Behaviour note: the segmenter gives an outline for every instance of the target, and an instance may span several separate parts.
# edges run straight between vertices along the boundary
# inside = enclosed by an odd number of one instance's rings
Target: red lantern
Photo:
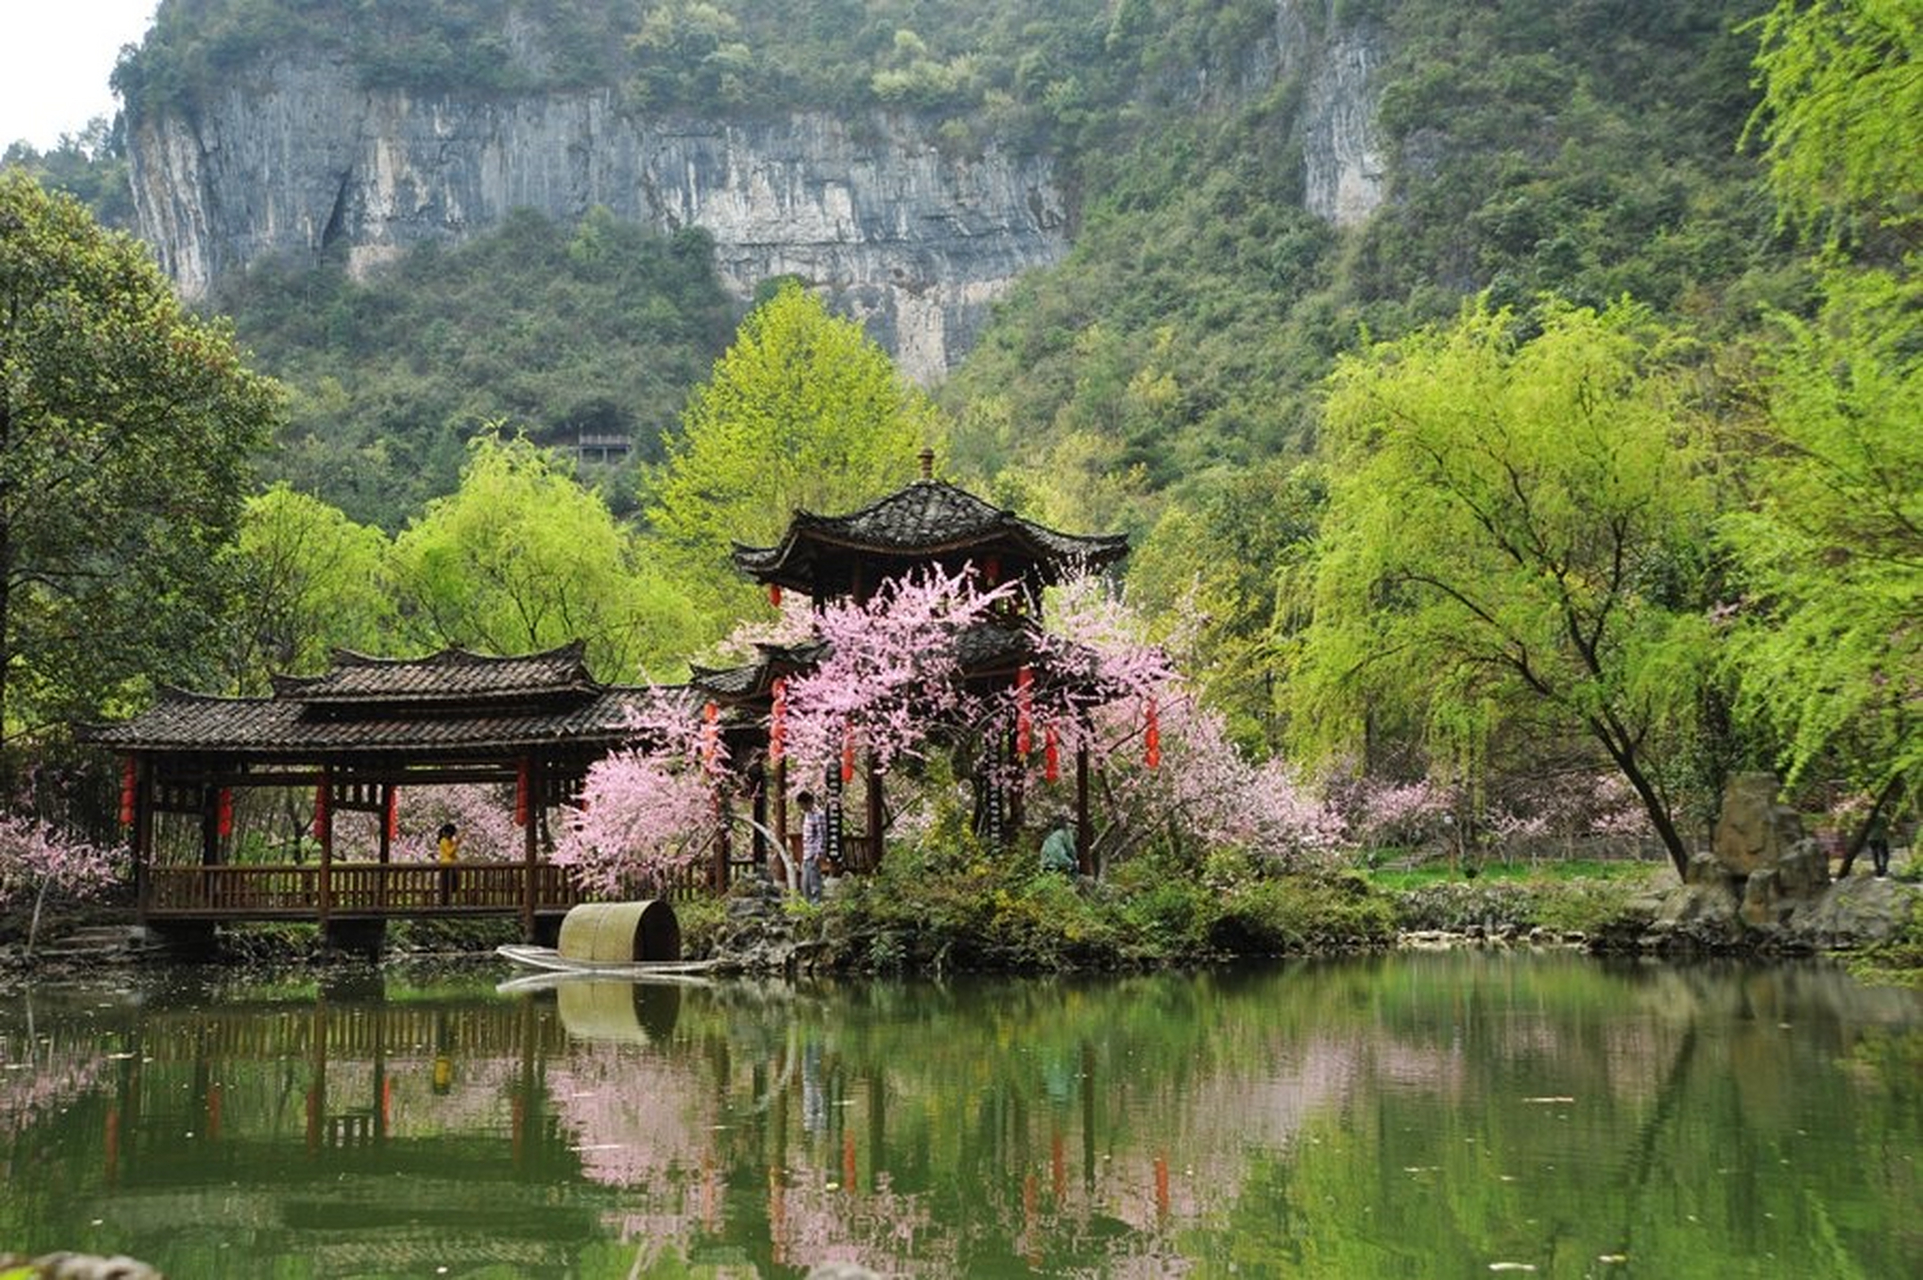
[[[524,759],[517,764],[516,792],[514,821],[517,826],[526,827],[529,821],[530,807],[530,768],[528,760]]]
[[[221,788],[217,797],[217,833],[220,838],[231,837],[233,829],[233,795],[230,788]]]
[[[771,765],[779,762],[784,758],[787,714],[787,677],[778,677],[771,686],[773,696],[769,734],[768,758]]]
[[[844,725],[844,737],[841,764],[841,780],[845,785],[853,781],[855,766],[855,737],[852,722]]]
[[[1025,758],[1032,751],[1032,689],[1033,675],[1031,666],[1024,665],[1018,668],[1016,679],[1016,749],[1018,756]]]
[[[1060,764],[1058,736],[1053,725],[1044,725],[1044,780],[1049,783],[1058,782],[1060,775]]]
[[[985,583],[991,587],[999,585],[1001,573],[1001,564],[998,556],[991,555],[984,558],[982,566],[982,572]]]
[[[399,833],[398,810],[398,787],[389,787],[387,795],[385,820],[387,836],[390,842],[398,838]]]
[[[771,605],[778,608],[782,605],[782,587],[777,583],[769,583],[768,588],[768,598]]]
[[[1157,708],[1153,698],[1147,701],[1145,736],[1145,766],[1151,770],[1159,767],[1161,756],[1161,749]]]
[[[122,827],[130,827],[134,824],[135,818],[137,787],[137,766],[135,760],[131,755],[123,760],[123,767],[119,819]]]

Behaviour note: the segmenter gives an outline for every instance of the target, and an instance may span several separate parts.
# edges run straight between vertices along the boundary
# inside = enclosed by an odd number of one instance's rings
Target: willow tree
[[[1297,739],[1327,754],[1356,744],[1371,712],[1407,715],[1445,748],[1472,756],[1500,726],[1520,724],[1537,734],[1583,734],[1598,745],[1636,793],[1680,873],[1687,861],[1675,784],[1712,648],[1698,565],[1710,512],[1669,336],[1628,303],[1603,312],[1548,306],[1535,337],[1523,337],[1518,316],[1472,305],[1459,320],[1344,359],[1332,375],[1326,408],[1326,462],[1331,487],[1314,576],[1314,613],[1302,637],[1290,693]]]
[[[1781,337],[1771,346],[1765,421],[1732,436],[1733,470],[1743,478],[1748,502],[1725,517],[1722,530],[1734,550],[1745,596],[1733,647],[1741,682],[1740,710],[1772,734],[1780,764],[1792,782],[1807,774],[1843,780],[1875,797],[1880,810],[1906,790],[1923,793],[1923,482],[1923,358],[1916,349],[1923,283],[1878,272],[1836,273],[1829,279],[1829,303],[1812,323],[1778,317]]]
[[[1756,22],[1760,48],[1755,61],[1763,94],[1749,129],[1764,141],[1768,178],[1786,218],[1804,227],[1826,226],[1832,235],[1840,233],[1844,220],[1859,213],[1880,221],[1912,223],[1923,214],[1923,14],[1913,0],[1780,0]]]
[[[667,461],[643,482],[646,511],[656,539],[698,599],[710,606],[716,639],[728,629],[727,613],[745,603],[748,592],[736,583],[728,558],[733,542],[772,546],[797,510],[833,513],[854,509],[912,479],[918,449],[935,442],[936,413],[927,396],[901,378],[887,354],[865,336],[858,322],[830,315],[822,301],[789,282],[745,319],[733,344],[714,365],[711,378],[692,392],[679,433],[666,439]]]
[[[202,680],[213,666],[213,625],[223,595],[216,571],[219,551],[232,535],[249,482],[250,455],[264,442],[280,410],[275,384],[246,371],[226,326],[197,319],[184,310],[144,248],[129,237],[101,229],[74,198],[47,193],[21,172],[0,172],[0,727],[10,736],[62,718],[91,714],[148,679]]]

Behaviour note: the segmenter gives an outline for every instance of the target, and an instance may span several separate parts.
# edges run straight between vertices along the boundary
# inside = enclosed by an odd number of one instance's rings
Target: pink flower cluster
[[[32,815],[0,813],[0,905],[23,901],[50,892],[81,898],[94,896],[112,887],[122,876],[122,870],[130,861],[130,853],[123,847],[99,846],[72,838],[54,826]]]

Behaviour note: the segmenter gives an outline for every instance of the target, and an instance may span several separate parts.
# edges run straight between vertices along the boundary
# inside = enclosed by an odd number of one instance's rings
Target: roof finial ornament
[[[934,450],[929,446],[924,446],[919,453],[920,474],[919,478],[923,481],[931,481],[933,477]]]

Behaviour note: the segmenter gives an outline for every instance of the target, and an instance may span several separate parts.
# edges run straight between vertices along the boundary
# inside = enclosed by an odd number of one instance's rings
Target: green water
[[[1862,987],[1831,967],[1606,965],[1581,957],[1456,952],[1300,964],[1255,971],[1092,980],[807,986],[574,984],[541,991],[496,990],[504,971],[421,986],[390,977],[250,987],[191,970],[125,990],[39,988],[0,1007],[0,1249],[128,1252],[173,1277],[572,1277],[801,1275],[822,1260],[859,1261],[887,1275],[1905,1277],[1923,1274],[1923,996]]]

